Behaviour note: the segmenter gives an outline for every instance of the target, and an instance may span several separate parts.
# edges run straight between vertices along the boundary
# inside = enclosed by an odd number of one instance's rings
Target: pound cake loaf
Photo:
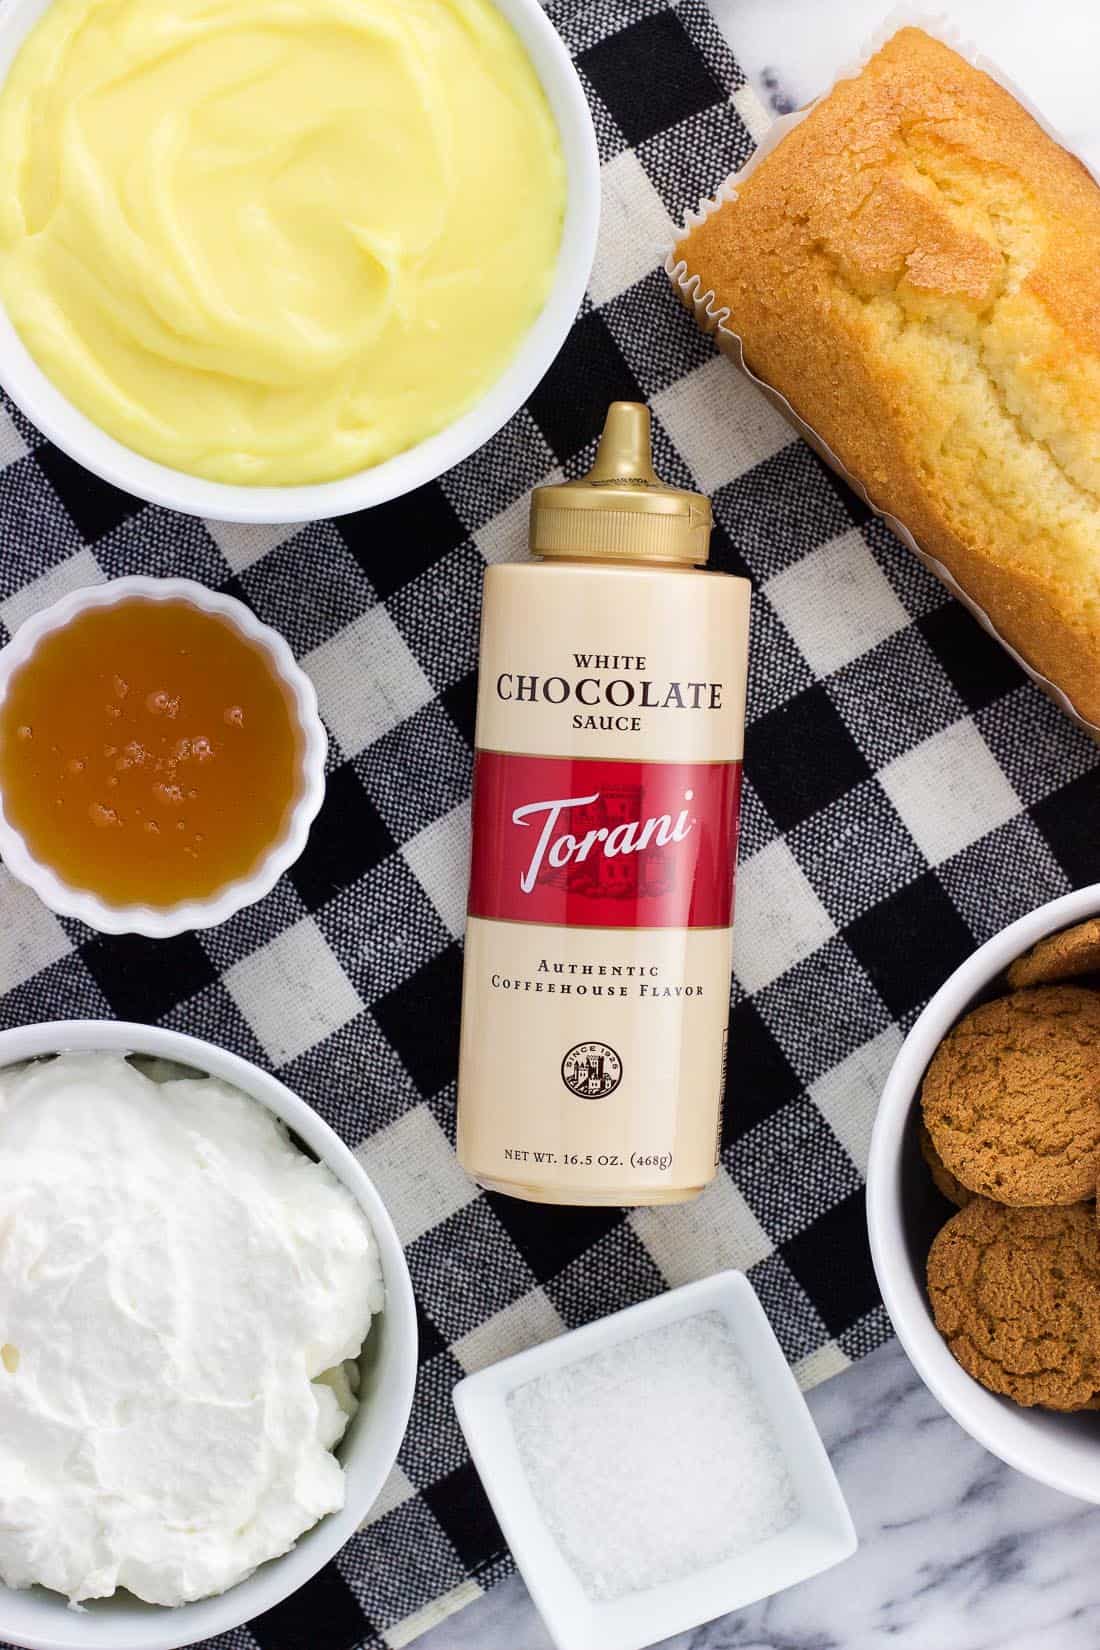
[[[684,236],[674,254],[681,291],[709,297],[709,318],[740,337],[747,367],[788,399],[880,509],[897,517],[988,615],[1004,640],[1065,693],[1082,718],[1100,725],[1100,190],[1081,163],[1056,144],[1001,85],[920,29],[904,28],[855,77],[840,81],[752,172],[737,193]]]

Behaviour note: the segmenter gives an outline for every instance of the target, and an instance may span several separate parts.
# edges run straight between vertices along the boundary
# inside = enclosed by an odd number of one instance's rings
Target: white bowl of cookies
[[[1100,1138],[1100,884],[1052,900],[998,933],[966,960],[935,994],[907,1037],[888,1079],[875,1124],[868,1174],[868,1225],[874,1265],[887,1310],[914,1367],[948,1412],[978,1441],[1011,1466],[1063,1492],[1100,1505],[1100,1301],[1100,1254],[1096,1202]]]

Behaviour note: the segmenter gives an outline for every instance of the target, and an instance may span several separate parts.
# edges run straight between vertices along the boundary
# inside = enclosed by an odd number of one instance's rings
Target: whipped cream
[[[359,1204],[331,1172],[296,1149],[274,1114],[230,1086],[206,1076],[154,1081],[121,1056],[86,1053],[0,1072],[0,1577],[10,1588],[40,1583],[78,1602],[125,1588],[146,1601],[170,1606],[221,1592],[293,1545],[301,1533],[344,1503],[344,1474],[333,1453],[355,1401],[345,1362],[357,1358],[383,1294],[376,1244]]]

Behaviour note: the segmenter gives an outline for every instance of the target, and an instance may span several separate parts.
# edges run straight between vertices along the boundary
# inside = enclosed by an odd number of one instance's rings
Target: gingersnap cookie
[[[948,1171],[938,1153],[925,1124],[921,1120],[918,1124],[918,1140],[921,1153],[935,1186],[945,1198],[959,1208],[965,1207],[975,1195],[962,1185],[955,1176]]]
[[[1007,972],[1008,983],[1014,988],[1028,987],[1043,983],[1063,980],[1100,971],[1100,917],[1096,917],[1038,941],[1030,950],[1011,964]]]
[[[927,1265],[928,1290],[936,1323],[960,1365],[986,1388],[1026,1406],[1040,1405],[1061,1411],[1090,1408],[1100,1387],[1100,1252],[1091,1205],[1013,1209],[978,1197],[950,1219],[933,1242]]]
[[[1095,1195],[1100,1144],[1100,994],[1078,986],[1056,985],[1022,991],[981,1005],[965,1017],[942,1041],[925,1075],[921,1096],[924,1120],[943,1165],[969,1190],[1011,1205],[1059,1205],[1075,1203]]]

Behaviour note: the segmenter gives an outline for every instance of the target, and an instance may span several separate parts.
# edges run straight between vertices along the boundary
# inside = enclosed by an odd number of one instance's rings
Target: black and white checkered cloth
[[[6,631],[66,590],[120,574],[187,575],[237,595],[286,636],[316,684],[331,739],[327,799],[302,860],[262,904],[215,930],[160,942],[99,936],[52,915],[1,870],[0,1013],[4,1024],[81,1015],[153,1020],[211,1039],[277,1071],[359,1150],[404,1239],[420,1312],[420,1374],[411,1426],[394,1472],[364,1528],[315,1581],[251,1626],[217,1641],[223,1650],[333,1650],[401,1645],[507,1573],[511,1563],[465,1450],[450,1403],[457,1378],[523,1346],[724,1265],[746,1269],[805,1385],[839,1371],[888,1335],[865,1244],[862,1179],[875,1104],[890,1062],[922,1002],[977,942],[1040,901],[1096,878],[1100,755],[833,477],[688,321],[659,267],[674,222],[747,156],[765,118],[701,0],[551,0],[548,11],[573,51],[595,114],[603,162],[603,230],[588,300],[559,359],[521,413],[480,453],[431,487],[370,512],[300,529],[203,524],[145,506],[86,475],[10,411],[0,413],[0,618]],[[718,1181],[698,1203],[661,1210],[555,1210],[477,1193],[452,1155],[478,608],[484,565],[523,554],[529,489],[587,467],[608,401],[646,398],[654,411],[658,468],[671,481],[714,497],[714,565],[748,575],[756,586],[725,1138]]]

